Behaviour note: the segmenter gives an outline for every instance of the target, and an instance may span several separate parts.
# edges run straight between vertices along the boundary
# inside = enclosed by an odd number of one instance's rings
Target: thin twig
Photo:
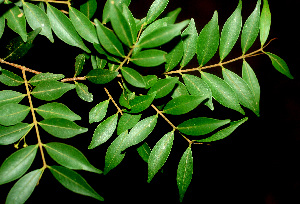
[[[104,87],[104,89],[107,94],[109,98],[113,103],[118,110],[118,111],[122,116],[123,114],[123,112],[122,111],[114,100],[113,97],[112,97],[107,89],[107,88]]]
[[[61,80],[61,82],[66,82],[77,81],[81,81],[86,80],[86,79],[85,75],[84,77],[80,77],[66,78]]]
[[[43,73],[35,70],[33,70],[24,66],[13,63],[8,62],[0,58],[0,63],[9,65],[22,70],[36,74],[40,74]]]

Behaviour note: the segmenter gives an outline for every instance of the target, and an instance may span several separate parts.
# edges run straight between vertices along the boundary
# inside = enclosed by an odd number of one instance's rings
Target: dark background
[[[247,60],[257,74],[261,87],[261,115],[258,119],[254,114],[246,110],[249,121],[240,127],[227,139],[207,145],[193,145],[194,169],[193,179],[184,199],[184,203],[202,203],[206,204],[225,203],[280,204],[300,203],[299,162],[299,127],[300,111],[298,53],[299,41],[297,27],[299,19],[297,8],[292,0],[279,1],[269,0],[272,16],[272,25],[269,39],[276,38],[266,50],[278,55],[286,61],[295,79],[291,80],[277,72],[272,66],[268,57],[263,55]],[[162,173],[158,173],[149,185],[147,181],[147,165],[138,155],[134,149],[127,152],[123,162],[106,176],[85,172],[79,172],[97,192],[109,203],[123,202],[142,203],[163,202],[178,203],[178,192],[176,182],[176,173],[179,160],[188,144],[176,133],[172,151]],[[82,52],[78,49],[66,45],[55,38],[56,43],[52,44],[43,37],[39,37],[36,41],[35,46],[20,63],[30,68],[45,72],[63,73],[68,77],[72,77],[75,56]],[[178,21],[194,17],[199,32],[212,17],[214,10],[218,10],[220,29],[239,3],[237,0],[171,0],[165,12],[181,7],[182,11],[178,18]],[[62,187],[46,169],[38,187],[26,203],[97,203],[95,199],[75,194]],[[100,169],[104,169],[104,158],[106,150],[110,142],[92,150],[87,150],[95,125],[91,125],[89,132],[67,140],[61,141],[75,146],[85,154],[92,164]],[[83,120],[77,124],[88,127],[88,111],[97,103],[107,99],[102,87],[91,89],[94,95],[94,103],[86,103],[76,99],[76,94],[73,90],[64,96],[58,101],[65,103],[75,112],[81,115]],[[234,120],[241,119],[240,115],[215,103],[215,112],[209,111],[203,107],[196,111],[195,117],[204,116],[224,119],[228,117]],[[160,137],[171,130],[169,126],[163,119],[159,118],[158,125],[147,142],[153,147]],[[152,1],[138,0],[133,0],[130,7],[135,17],[140,18],[144,17]],[[256,0],[243,0],[243,23],[255,7]],[[15,182],[0,186],[0,203],[4,203],[6,195]],[[15,150],[12,145],[1,147],[0,163]],[[232,52],[226,59],[231,59],[241,55],[239,41]],[[226,66],[232,70],[241,73],[241,61]],[[33,165],[32,169],[41,168],[41,161],[38,153],[37,158]],[[46,142],[59,140],[42,133],[42,140]],[[111,84],[107,88],[117,97],[120,91]],[[32,137],[26,137],[27,144],[35,144],[36,140],[32,131]],[[5,40],[13,36],[5,34],[0,41],[0,45],[5,44]],[[183,119],[170,118],[175,125],[179,124]],[[259,48],[260,44],[258,39],[250,51]],[[115,112],[114,106],[110,105],[109,110]],[[217,56],[210,63],[218,62]],[[39,101],[35,100],[33,105],[38,106]],[[190,68],[198,66],[192,62]],[[105,1],[99,1],[100,6]],[[52,160],[47,157],[50,164]]]

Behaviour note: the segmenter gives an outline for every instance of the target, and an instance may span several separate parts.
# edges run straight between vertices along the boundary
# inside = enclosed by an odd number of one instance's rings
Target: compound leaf
[[[35,158],[38,146],[36,145],[32,145],[25,148],[21,149],[17,151],[11,155],[5,160],[0,168],[0,185],[10,182],[19,178],[28,170],[33,162],[34,158]]]
[[[152,180],[155,175],[162,167],[165,163],[171,151],[172,145],[173,145],[174,135],[174,131],[171,131],[163,136],[156,144],[152,150],[149,157],[148,162],[148,183]]]
[[[131,62],[139,66],[146,67],[154,67],[163,64],[166,60],[165,56],[167,53],[167,52],[160,50],[154,49],[150,49],[148,50],[142,51],[136,54],[131,58]]]
[[[1,82],[6,85],[9,86],[18,86],[24,83],[24,80],[18,75],[14,74],[14,73],[4,69],[1,69],[0,82]]]
[[[9,90],[4,90],[0,91],[0,106],[11,103],[19,103],[26,95],[15,91]]]
[[[76,86],[76,92],[79,97],[83,100],[88,102],[92,102],[93,100],[93,94],[88,91],[88,87],[84,84],[76,82],[75,84]]]
[[[140,73],[133,69],[132,68],[122,67],[121,69],[122,75],[127,82],[136,87],[143,88],[145,88],[146,84],[143,77]]]
[[[34,76],[28,81],[31,85],[36,86],[43,82],[48,81],[56,81],[64,78],[65,76],[62,74],[45,73],[41,73],[39,74],[38,74]]]
[[[83,177],[74,171],[64,167],[60,166],[50,166],[48,167],[55,178],[66,188],[70,190],[75,193],[91,197],[96,199],[100,201],[104,201],[104,199],[89,185]]]
[[[86,76],[86,78],[93,83],[98,84],[104,84],[108,83],[114,79],[115,78],[116,78],[119,73],[115,71],[111,71],[106,69],[92,69]]]
[[[274,54],[267,52],[264,53],[267,54],[271,60],[272,62],[272,64],[276,70],[283,74],[289,78],[292,79],[294,78],[291,74],[289,70],[288,66],[284,60],[278,56]]]
[[[100,174],[103,172],[92,165],[90,163],[84,155],[77,149],[69,145],[61,143],[53,142],[51,143],[44,144],[44,146],[51,158],[53,159],[59,164],[68,168],[76,170],[84,170]]]
[[[109,100],[104,100],[106,101],[101,102],[91,109],[89,113],[89,123],[100,122],[105,116],[108,108]]]
[[[28,114],[30,110],[30,107],[19,104],[14,103],[10,103],[2,106],[0,106],[0,125],[8,126],[15,125],[18,123],[19,123],[25,119]]]
[[[77,124],[72,121],[66,119],[60,118],[49,118],[51,119],[46,119],[38,123],[45,131],[54,136],[60,138],[64,139],[73,137],[79,134],[87,132],[89,130],[86,128],[84,128],[77,125]]]
[[[268,38],[270,30],[271,22],[271,14],[269,6],[268,0],[263,0],[263,7],[261,12],[260,21],[260,36],[261,46],[263,46]]]
[[[155,20],[165,9],[169,1],[170,0],[155,0],[150,7],[150,10],[149,8],[146,18],[146,22],[144,23],[149,24]]]
[[[132,128],[133,127],[137,124],[141,117],[141,114],[136,115],[125,113],[121,116],[121,117],[118,123],[117,130],[117,134],[119,135],[125,131]]]
[[[152,93],[156,92],[156,96],[155,97],[156,99],[161,98],[167,95],[173,90],[175,86],[178,81],[178,77],[170,77],[168,78],[158,80],[153,86],[152,84],[152,86],[148,92],[148,94],[152,94]]]
[[[5,145],[12,144],[18,141],[19,139],[28,134],[28,132],[32,129],[33,125],[34,124],[18,123],[17,125],[5,127],[6,126],[0,126],[0,145]]]

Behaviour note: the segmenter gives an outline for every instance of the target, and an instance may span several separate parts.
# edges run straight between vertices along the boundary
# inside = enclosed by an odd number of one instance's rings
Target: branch
[[[109,97],[109,99],[113,102],[115,106],[118,110],[118,114],[119,112],[122,116],[123,114],[123,112],[122,111],[114,100],[112,96],[110,94],[108,90],[104,87],[105,92],[106,92]]]
[[[66,78],[61,80],[61,82],[66,82],[77,81],[86,80],[86,76],[82,77],[80,77]]]
[[[32,73],[36,74],[40,74],[43,73],[35,70],[33,70],[24,66],[13,63],[8,62],[4,60],[1,58],[0,59],[0,63],[9,65],[16,68],[21,69],[23,71],[31,72]]]

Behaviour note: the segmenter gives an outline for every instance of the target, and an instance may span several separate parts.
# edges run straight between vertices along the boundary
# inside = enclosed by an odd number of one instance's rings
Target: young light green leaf
[[[106,69],[92,69],[86,76],[86,78],[93,83],[98,84],[104,84],[108,83],[114,79],[115,78],[116,78],[119,73],[115,71],[111,71]]]
[[[214,75],[209,73],[201,72],[202,78],[207,84],[210,88],[211,89],[213,98],[219,102],[219,103],[228,108],[230,108],[239,112],[242,114],[245,114],[244,110],[241,108],[236,95],[232,89],[225,81]]]
[[[70,90],[74,89],[76,86],[72,84],[70,84],[54,81],[43,81],[45,82],[41,82],[33,89],[32,94],[35,98],[42,100],[49,101],[55,100],[59,98],[64,94]]]
[[[129,47],[133,45],[133,41],[132,34],[130,31],[130,26],[128,22],[121,11],[118,9],[114,3],[114,1],[111,1],[112,6],[111,4],[110,9],[111,9],[110,14],[110,18],[112,26],[114,31],[118,37],[125,45],[129,46]]]
[[[96,30],[94,26],[88,17],[87,17],[82,13],[76,9],[70,6],[69,9],[69,15],[70,19],[76,30],[81,37],[87,41],[91,43],[99,43]]]
[[[247,108],[251,110],[258,116],[259,116],[259,111],[257,108],[257,107],[254,96],[250,88],[246,82],[240,77],[236,74],[227,69],[223,68],[222,69],[223,77],[225,81],[234,91],[240,104]]]
[[[87,19],[91,19],[95,13],[97,9],[97,0],[87,0],[86,2],[80,5],[80,11],[85,15],[89,18]]]
[[[149,94],[135,97],[134,99],[129,102],[130,108],[130,113],[139,113],[147,109],[152,103],[156,95],[156,92]]]
[[[178,130],[183,133],[189,135],[198,136],[207,134],[212,132],[220,127],[229,123],[230,121],[229,119],[225,120],[221,120],[210,118],[203,117],[199,117],[197,118],[193,118],[186,121],[185,121],[179,125],[178,126]]]
[[[18,6],[15,6],[11,8],[5,13],[4,14],[4,18],[8,19],[7,20],[7,26],[20,35],[23,41],[25,42],[27,41],[26,22],[25,16],[21,10]]]
[[[76,91],[78,96],[83,100],[88,102],[92,102],[93,100],[93,94],[88,91],[88,87],[84,84],[76,82],[75,84],[76,86]]]
[[[8,195],[6,199],[6,204],[22,204],[26,202],[26,201],[30,196],[33,192],[44,170],[42,169],[39,169],[32,171],[23,176],[23,177],[16,182],[9,192]]]
[[[135,43],[137,39],[138,30],[137,27],[135,20],[131,12],[126,4],[123,4],[123,14],[125,18],[129,25],[130,31],[130,33],[132,37],[132,42]]]
[[[109,171],[113,169],[120,164],[124,157],[125,157],[125,153],[120,153],[122,152],[122,148],[124,144],[125,138],[127,137],[128,133],[128,131],[124,131],[114,140],[108,148],[106,152],[105,159],[104,175],[106,175]]]
[[[149,157],[148,164],[148,183],[151,181],[156,174],[162,167],[165,163],[171,151],[172,145],[173,145],[174,135],[174,131],[171,131],[163,136],[156,144],[152,150]]]
[[[51,143],[44,144],[44,146],[51,158],[53,159],[59,164],[68,168],[76,170],[83,170],[92,172],[100,174],[103,172],[92,165],[90,163],[84,155],[77,149],[72,146],[66,144],[54,142],[53,142]]]
[[[175,23],[178,16],[182,9],[180,8],[178,8],[174,10],[169,12],[170,13],[167,13],[166,17],[169,17],[170,20],[169,21],[170,24],[174,24]]]
[[[148,163],[149,157],[151,152],[151,148],[149,146],[145,141],[142,145],[137,148],[137,151],[141,158],[147,163]]]
[[[244,55],[253,44],[257,37],[259,33],[260,25],[260,10],[261,0],[258,0],[257,4],[254,10],[250,16],[248,18],[245,23],[242,31],[241,40],[241,47]]]
[[[38,74],[34,76],[28,81],[31,85],[36,86],[43,82],[48,81],[55,81],[63,79],[65,76],[62,74],[45,73],[41,73],[39,74]]]
[[[209,137],[204,139],[198,140],[196,141],[199,142],[211,142],[223,139],[230,135],[235,129],[248,120],[247,116],[246,118],[242,119],[243,120],[235,121],[231,122],[229,127],[226,128],[221,130]]]
[[[45,36],[53,43],[54,41],[51,28],[50,22],[46,14],[41,8],[36,5],[27,2],[23,2],[23,7],[27,22],[33,30],[35,30],[39,28],[42,28],[40,34]]]
[[[6,85],[9,86],[18,86],[24,83],[24,80],[18,75],[14,74],[14,73],[4,69],[1,69],[0,82],[1,82]]]
[[[166,55],[166,59],[165,70],[166,72],[170,71],[176,67],[178,65],[182,58],[184,51],[183,45],[183,41],[181,39],[178,44]]]
[[[94,132],[92,140],[88,148],[91,149],[92,149],[106,142],[113,134],[117,126],[118,116],[118,114],[115,114],[111,116],[98,125]]]
[[[28,114],[30,110],[30,107],[19,104],[14,103],[10,103],[2,106],[0,106],[0,125],[8,126],[17,124],[24,120]]]
[[[26,95],[15,91],[9,90],[4,90],[0,91],[0,106],[11,103],[19,103]]]
[[[150,49],[148,50],[142,51],[136,54],[131,58],[131,62],[139,66],[146,67],[153,67],[158,66],[162,64],[166,61],[165,54],[166,56],[167,52],[160,50],[154,49]]]
[[[79,134],[81,134],[87,132],[88,130],[89,129],[85,128],[79,126],[75,123],[69,120],[61,118],[48,118],[50,119],[46,119],[38,123],[45,131],[54,136],[60,138],[64,139],[73,137]]]
[[[118,123],[117,130],[117,134],[119,135],[125,131],[130,129],[136,125],[140,119],[141,118],[141,114],[137,115],[130,114],[126,113],[124,113],[121,117]]]
[[[215,54],[218,49],[219,43],[219,37],[220,39],[218,20],[218,14],[216,10],[211,20],[202,30],[199,35],[197,42],[197,57],[200,67],[204,66]]]
[[[118,39],[114,33],[114,32],[107,28],[98,21],[100,20],[95,19],[95,21],[98,37],[101,44],[108,52],[112,54],[120,57],[124,57],[124,51],[121,43]]]
[[[204,101],[204,100],[208,98],[204,96],[196,96],[188,95],[184,95],[173,99],[167,103],[163,110],[164,113],[174,115],[181,115],[189,112],[196,108],[200,103]]]
[[[258,112],[259,113],[260,95],[260,86],[257,78],[253,70],[248,63],[244,60],[243,62],[242,73],[242,77],[248,85],[254,97],[255,105],[256,109]]]
[[[146,22],[144,23],[149,24],[155,20],[165,9],[166,8],[169,1],[170,0],[155,0],[152,4],[149,10],[148,11],[146,18]]]
[[[264,53],[267,54],[271,60],[272,62],[272,64],[276,70],[283,74],[289,78],[292,79],[294,78],[291,74],[289,70],[288,66],[284,60],[278,56],[274,54],[267,52]]]
[[[239,3],[237,7],[230,17],[229,17],[225,23],[221,33],[219,52],[219,53],[221,61],[228,55],[234,46],[239,37],[241,31],[242,25],[242,17],[241,13],[242,9],[242,2],[243,1],[239,0]]]
[[[108,108],[109,100],[104,100],[106,101],[101,102],[91,109],[89,113],[89,123],[100,122],[105,116]]]
[[[19,139],[28,134],[28,133],[32,128],[35,125],[31,124],[23,123],[18,123],[17,125],[5,127],[6,126],[0,126],[0,145],[7,145],[12,144],[18,141]]]
[[[133,69],[132,68],[122,67],[121,69],[122,75],[127,82],[136,87],[143,88],[145,88],[146,84],[143,77],[140,73]]]
[[[3,163],[0,168],[0,185],[10,182],[19,178],[29,169],[36,155],[37,150],[38,146],[36,145],[32,145],[25,148],[19,150],[14,153],[7,158]]]
[[[156,99],[161,98],[167,95],[173,90],[175,86],[178,81],[178,77],[170,77],[168,78],[158,80],[150,89],[149,88],[148,94],[152,94],[152,93],[156,92],[156,96],[155,97]]]
[[[188,27],[183,31],[181,36],[183,41],[184,51],[183,57],[181,62],[180,65],[181,68],[185,67],[191,60],[194,56],[196,52],[197,48],[197,44],[198,34],[195,24],[195,20],[192,18],[190,22]]]
[[[56,118],[61,118],[66,119],[71,121],[80,120],[81,120],[81,117],[72,111],[65,105],[60,103],[54,102],[52,103],[48,103],[44,105],[42,105],[35,109],[35,111],[45,119]]]
[[[268,0],[263,0],[263,7],[261,12],[260,21],[260,38],[262,48],[268,38],[270,30],[271,22],[271,14],[269,6]]]
[[[180,202],[182,202],[182,201],[190,183],[192,179],[193,171],[193,159],[191,147],[188,147],[182,156],[179,163],[177,171],[177,177],[176,177],[178,189],[179,191]]]
[[[103,197],[100,196],[86,181],[83,177],[74,171],[64,167],[60,166],[50,166],[48,167],[55,178],[66,188],[76,193],[94,198],[100,201],[104,201]]]
[[[54,32],[57,36],[60,39],[64,42],[72,46],[78,47],[85,51],[85,52],[90,53],[91,51],[86,47],[81,38],[76,31],[70,19],[64,14],[56,8],[47,3],[47,15],[50,21],[51,26]]]

